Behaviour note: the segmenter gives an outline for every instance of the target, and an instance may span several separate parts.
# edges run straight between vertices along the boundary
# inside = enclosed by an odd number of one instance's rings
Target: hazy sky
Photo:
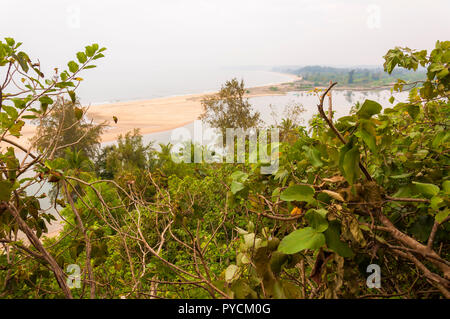
[[[107,55],[108,66],[114,64],[138,69],[141,65],[165,67],[169,65],[176,66],[294,65],[318,64],[325,65],[373,65],[382,63],[382,57],[388,49],[397,45],[420,49],[432,47],[436,39],[449,40],[450,24],[448,17],[450,10],[450,0],[419,1],[409,0],[340,1],[334,0],[321,1],[305,0],[198,0],[120,1],[106,0],[72,1],[56,0],[10,1],[0,0],[1,13],[0,24],[0,37],[11,36],[24,43],[24,48],[33,57],[40,57],[43,62],[53,65],[61,64],[73,58],[75,53],[89,43],[96,42],[108,48]]]

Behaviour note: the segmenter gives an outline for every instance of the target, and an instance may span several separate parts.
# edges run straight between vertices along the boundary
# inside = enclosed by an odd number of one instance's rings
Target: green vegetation
[[[200,118],[210,125],[212,127],[219,128],[225,137],[226,128],[238,128],[247,129],[252,127],[256,127],[261,124],[260,116],[259,112],[254,112],[248,100],[244,98],[245,90],[243,81],[239,82],[236,78],[226,82],[217,95],[208,96],[202,100],[202,105],[204,111]]]
[[[367,68],[340,68],[320,66],[308,66],[296,69],[288,69],[283,71],[297,75],[302,77],[302,84],[307,88],[313,86],[328,86],[330,80],[334,82],[338,82],[340,86],[357,87],[372,87],[389,85],[396,81],[399,77],[405,81],[410,82],[420,81],[425,79],[426,75],[424,70],[414,72],[404,69],[396,69],[391,73],[387,73],[383,70],[378,68],[371,69]]]
[[[105,123],[98,124],[89,123],[84,116],[86,109],[80,106],[78,101],[74,101],[62,99],[57,99],[50,110],[46,115],[35,120],[35,124],[39,124],[37,132],[33,139],[33,142],[40,153],[44,153],[50,150],[54,152],[53,157],[63,157],[66,150],[68,148],[74,151],[80,151],[93,160],[100,147],[100,136],[105,127]],[[53,149],[56,144],[58,146]]]
[[[382,106],[371,99],[356,105],[348,116],[333,120],[328,118],[323,106],[327,91],[321,92],[317,115],[310,121],[311,131],[298,125],[294,119],[285,119],[279,126],[284,132],[279,151],[279,169],[272,175],[261,175],[261,163],[224,164],[220,163],[175,163],[171,158],[171,145],[162,145],[160,150],[144,145],[138,131],[120,138],[117,146],[106,147],[93,159],[82,155],[81,148],[71,147],[65,154],[50,156],[51,152],[36,153],[18,144],[24,119],[47,120],[57,106],[53,98],[68,95],[75,102],[73,91],[79,72],[91,67],[92,61],[103,56],[96,43],[77,54],[78,62],[71,61],[58,80],[46,80],[12,38],[0,43],[0,66],[24,73],[24,90],[15,94],[3,83],[0,104],[1,137],[0,174],[0,298],[379,298],[450,298],[449,231],[450,182],[449,177],[450,110],[449,93],[450,41],[438,42],[432,52],[396,48],[386,53],[384,68],[391,75],[400,67],[416,71],[419,65],[427,69],[426,78],[414,87],[399,79],[392,90],[409,90],[409,102]],[[205,99],[206,121],[218,128],[255,126],[260,118],[243,97],[244,85],[233,80],[225,84],[218,96]],[[25,192],[29,186],[43,181],[57,184],[60,192],[55,205],[65,219],[64,228],[56,238],[43,238],[47,230],[46,222],[53,222],[54,217],[40,207],[39,198]],[[381,288],[369,288],[366,284],[368,264],[378,264],[381,269]],[[76,264],[81,268],[80,287],[71,288],[67,281],[67,266]],[[51,142],[53,149],[66,142],[55,136]],[[18,159],[20,150],[30,153],[24,160]],[[19,231],[27,238],[26,243],[18,237]],[[17,73],[6,71],[7,79]],[[76,110],[76,117],[79,121],[83,114]],[[353,81],[359,81],[355,71]]]

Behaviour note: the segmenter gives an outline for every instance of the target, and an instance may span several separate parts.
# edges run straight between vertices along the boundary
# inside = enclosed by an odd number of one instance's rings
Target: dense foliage
[[[282,69],[281,70],[303,77],[302,78],[305,83],[310,83],[315,86],[324,86],[328,85],[329,81],[337,82],[341,85],[351,87],[368,87],[388,85],[400,78],[409,82],[421,80],[425,79],[425,73],[423,69],[416,72],[413,72],[406,69],[395,69],[392,74],[384,72],[384,70],[380,68],[343,68],[320,66],[305,66],[307,67]]]
[[[22,147],[7,135],[19,136],[24,116],[47,117],[53,104],[50,94],[64,94],[75,85],[70,81],[104,50],[93,44],[76,55],[82,66],[72,61],[60,80],[39,85],[41,80],[28,76],[29,88],[22,91],[22,95],[6,94],[6,86],[2,87],[0,178],[0,241],[2,248],[0,259],[0,295],[4,298],[87,298],[369,298],[373,297],[412,298],[450,298],[449,219],[449,89],[450,42],[436,42],[436,48],[430,53],[398,48],[389,51],[385,57],[385,71],[391,74],[397,66],[416,71],[419,65],[427,69],[426,80],[412,83],[399,80],[393,90],[409,90],[409,102],[397,103],[393,96],[390,107],[370,100],[357,104],[349,115],[335,120],[323,110],[324,99],[335,83],[324,92],[319,92],[318,113],[310,122],[310,130],[284,121],[279,125],[284,131],[279,150],[279,169],[271,175],[261,175],[261,163],[244,163],[238,164],[173,162],[170,145],[162,145],[158,151],[144,144],[138,132],[120,138],[118,145],[103,149],[92,165],[85,165],[87,158],[73,151],[63,157],[48,158],[48,154]],[[37,198],[26,193],[27,188],[41,180],[58,184],[61,191],[55,206],[64,218],[64,228],[56,238],[43,238],[46,228],[45,220],[52,222],[53,216],[41,208]],[[18,52],[14,40],[8,39],[0,44],[0,65],[27,72],[32,64],[26,54]],[[366,283],[368,264],[377,264],[381,270],[381,288],[369,288]],[[81,287],[70,289],[64,270],[75,264],[81,268]],[[33,158],[19,161],[16,149],[4,145],[13,144]],[[241,93],[234,100],[228,95],[228,105],[243,102]],[[209,100],[215,105],[221,101],[218,95]],[[19,230],[26,235],[27,243],[19,239]],[[38,100],[42,103],[40,110],[31,106]],[[236,83],[236,91],[244,89]],[[59,147],[55,137],[53,148]]]

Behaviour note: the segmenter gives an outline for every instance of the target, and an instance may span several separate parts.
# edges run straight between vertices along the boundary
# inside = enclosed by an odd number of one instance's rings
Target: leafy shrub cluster
[[[438,42],[432,52],[396,48],[385,54],[385,71],[390,73],[397,67],[416,70],[419,65],[427,69],[426,80],[412,83],[399,80],[392,90],[409,90],[408,102],[397,103],[393,97],[390,106],[368,100],[356,105],[352,114],[335,120],[324,111],[323,102],[328,90],[319,93],[318,114],[311,120],[309,132],[305,127],[289,127],[289,138],[283,139],[279,149],[279,168],[273,175],[262,175],[260,163],[223,164],[219,163],[175,163],[171,158],[171,145],[161,145],[160,151],[144,145],[137,131],[119,139],[118,146],[106,148],[99,157],[89,159],[68,146],[65,156],[54,156],[60,139],[49,140],[37,153],[18,144],[17,140],[25,119],[43,119],[48,117],[55,104],[52,97],[68,95],[72,103],[76,102],[73,90],[79,71],[89,68],[92,61],[103,56],[97,44],[77,54],[78,62],[71,61],[56,80],[43,80],[44,76],[12,39],[7,38],[0,46],[0,65],[10,69],[6,77],[23,76],[24,89],[18,93],[6,93],[6,85],[2,86],[1,114],[0,197],[0,242],[3,248],[0,258],[0,296],[4,298],[318,298],[450,298],[449,229],[449,88],[450,41]],[[46,222],[54,222],[54,216],[41,207],[37,197],[27,193],[28,186],[50,181],[58,191],[54,206],[64,219],[64,228],[57,237],[43,238],[47,230]],[[378,264],[381,270],[381,288],[369,288],[366,282],[369,264]],[[66,268],[74,264],[80,267],[81,287],[71,287]],[[75,112],[74,125],[83,118],[83,109]],[[26,159],[18,160],[18,149],[27,152]],[[37,73],[37,77],[28,74],[31,68]],[[25,233],[27,243],[17,236]],[[211,105],[217,105],[218,100],[210,99]],[[239,93],[245,89],[236,83]],[[234,105],[243,105],[240,97]]]

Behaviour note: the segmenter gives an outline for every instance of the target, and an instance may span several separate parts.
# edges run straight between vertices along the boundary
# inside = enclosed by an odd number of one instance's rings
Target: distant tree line
[[[304,67],[277,68],[277,70],[301,76],[304,81],[310,82],[316,86],[328,85],[329,81],[337,82],[341,85],[358,86],[374,86],[391,84],[400,78],[408,82],[412,82],[422,80],[425,78],[425,73],[424,69],[420,69],[416,72],[404,69],[395,69],[390,75],[381,68],[360,68],[356,67],[352,68],[341,68],[325,66],[308,66]]]

